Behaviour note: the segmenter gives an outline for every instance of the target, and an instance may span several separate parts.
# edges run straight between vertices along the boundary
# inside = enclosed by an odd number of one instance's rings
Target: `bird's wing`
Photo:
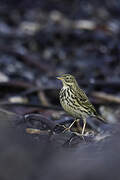
[[[75,102],[81,106],[81,107],[85,109],[85,111],[89,113],[91,116],[93,114],[97,116],[98,115],[94,107],[90,102],[84,91],[81,89],[80,88],[77,94],[76,92],[76,101],[78,102]]]
[[[82,89],[79,89],[78,93],[76,93],[76,103],[79,104],[83,109],[84,107],[84,109],[90,116],[94,116],[100,120],[104,122],[106,122],[97,112],[94,107],[89,100],[85,93]]]

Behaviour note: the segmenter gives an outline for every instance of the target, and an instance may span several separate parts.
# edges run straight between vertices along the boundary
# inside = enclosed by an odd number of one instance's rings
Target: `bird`
[[[81,135],[84,135],[86,124],[86,119],[89,117],[94,117],[99,119],[103,121],[105,120],[99,115],[98,115],[97,111],[96,111],[94,106],[92,105],[84,91],[80,88],[74,76],[70,74],[64,74],[59,77],[56,78],[60,80],[61,80],[63,85],[62,89],[60,91],[59,95],[60,103],[64,110],[75,119],[70,125],[68,128],[65,129],[70,130],[72,126],[73,126],[76,121],[77,123],[77,127],[81,119],[83,120],[83,124],[82,131]]]

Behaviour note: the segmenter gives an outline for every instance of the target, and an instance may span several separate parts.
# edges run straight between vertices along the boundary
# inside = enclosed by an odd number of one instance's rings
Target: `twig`
[[[0,88],[5,88],[3,87],[11,88],[24,89],[22,90],[32,88],[35,86],[33,84],[22,81],[19,81],[11,80],[7,82],[0,82]]]
[[[97,98],[103,101],[107,102],[116,103],[120,104],[120,97],[112,95],[113,94],[107,94],[103,92],[93,92],[92,95],[94,98]]]
[[[31,128],[26,128],[26,132],[29,134],[36,134],[45,135],[49,135],[50,130],[43,130]]]
[[[47,109],[56,110],[60,111],[63,110],[61,107],[57,106],[45,106],[38,104],[32,104],[28,103],[30,104],[18,103],[11,103],[5,102],[1,102],[0,105],[0,107],[9,106],[21,107],[19,106],[24,107],[28,108],[26,107],[31,108],[29,107],[34,108],[38,108]]]
[[[46,96],[45,95],[44,91],[40,90],[39,89],[38,95],[42,105],[46,106],[50,106],[50,104]]]

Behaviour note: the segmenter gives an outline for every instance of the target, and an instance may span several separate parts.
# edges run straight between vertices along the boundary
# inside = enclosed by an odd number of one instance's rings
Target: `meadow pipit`
[[[77,122],[77,126],[78,124],[80,119],[84,120],[83,121],[82,135],[83,135],[85,130],[86,124],[86,119],[91,116],[91,117],[95,117],[101,120],[103,120],[97,113],[94,107],[90,102],[84,91],[81,88],[80,89],[76,80],[73,75],[67,74],[65,74],[60,77],[57,77],[57,79],[61,80],[63,84],[63,87],[60,92],[60,102],[65,111],[75,118],[75,119],[71,125],[67,129],[68,131],[72,127],[75,122]]]

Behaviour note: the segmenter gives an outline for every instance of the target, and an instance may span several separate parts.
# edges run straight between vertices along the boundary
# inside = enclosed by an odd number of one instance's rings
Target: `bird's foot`
[[[75,132],[72,133],[75,134],[77,136],[81,137],[83,140],[84,141],[86,142],[85,136],[87,135],[81,133]]]

